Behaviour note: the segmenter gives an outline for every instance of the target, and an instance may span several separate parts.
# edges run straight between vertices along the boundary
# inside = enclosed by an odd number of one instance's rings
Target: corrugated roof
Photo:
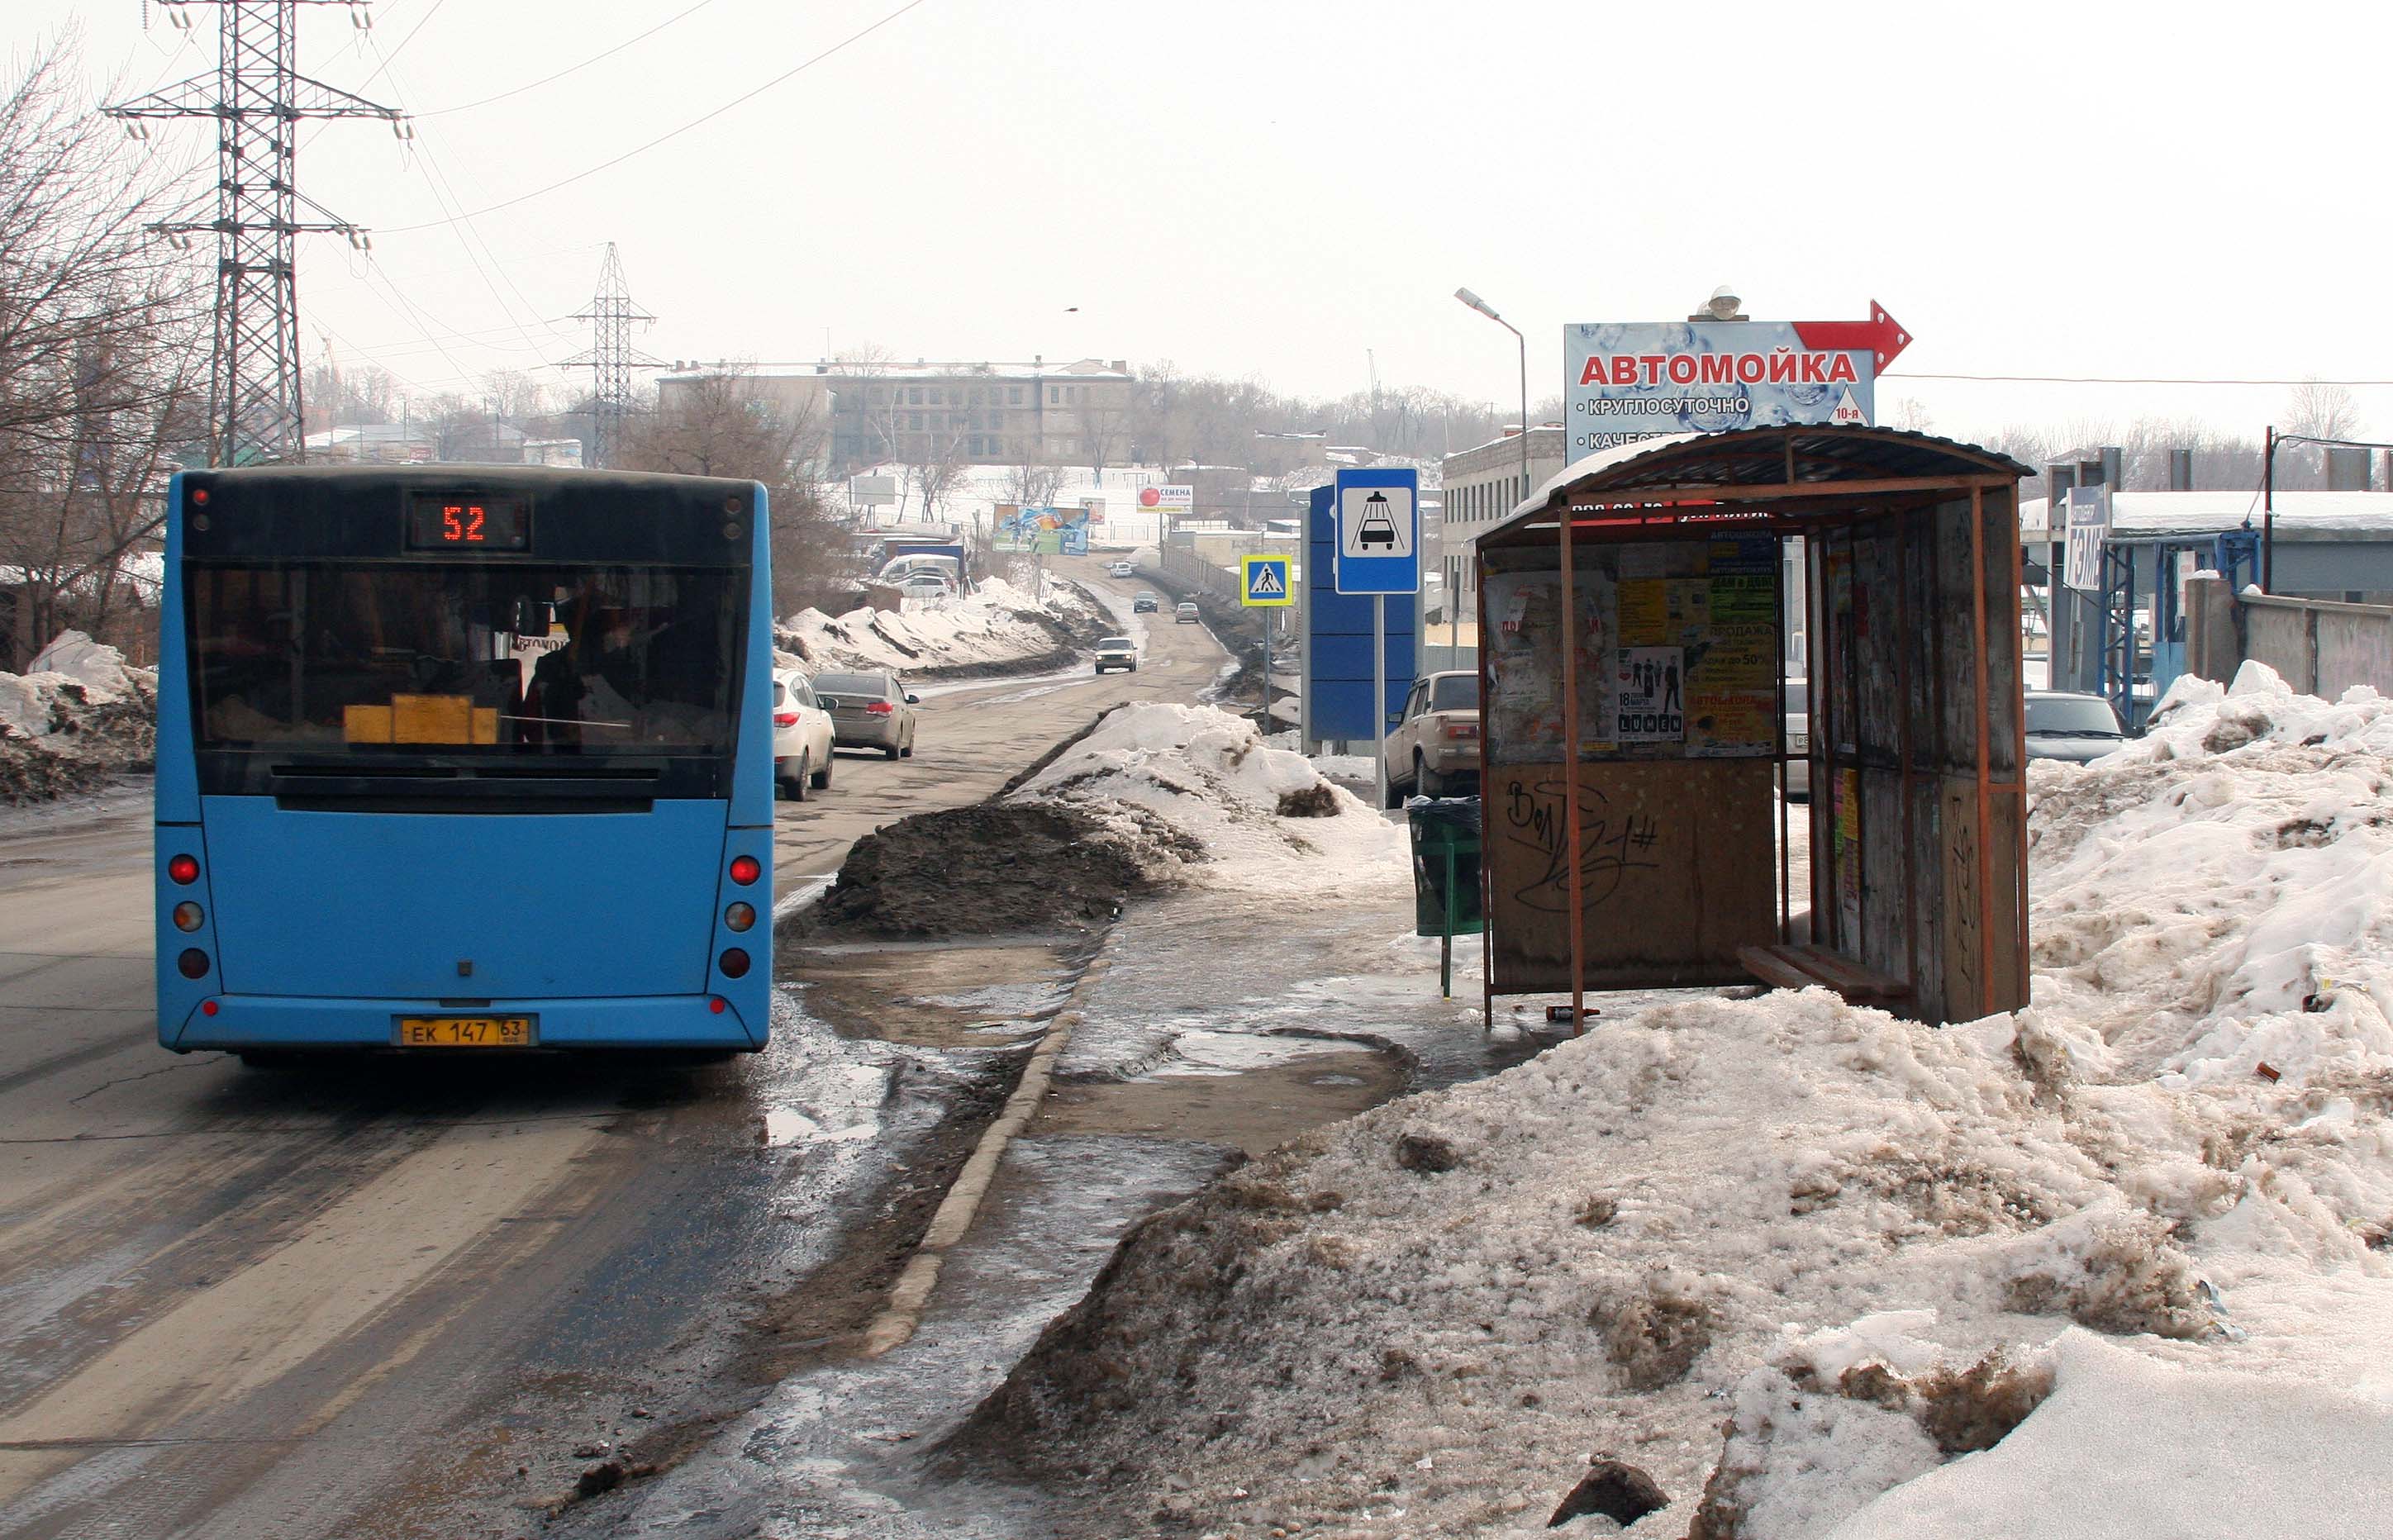
[[[2008,472],[2023,478],[2035,472],[2000,451],[1950,438],[1902,429],[1814,425],[1664,435],[1615,447],[1565,465],[1530,493],[1505,521],[1481,536],[1493,536],[1544,510],[1555,495],[1570,488],[1632,498],[1640,488],[1774,485],[1785,481],[1785,462],[1790,438],[1796,461],[1796,482],[1827,490],[1839,481]]]

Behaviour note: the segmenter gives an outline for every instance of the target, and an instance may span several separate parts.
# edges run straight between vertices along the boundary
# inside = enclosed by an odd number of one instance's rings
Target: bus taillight
[[[718,962],[719,969],[726,977],[736,979],[742,977],[749,971],[751,959],[742,948],[734,947],[726,949],[720,956]]]
[[[196,881],[200,870],[197,859],[188,855],[177,855],[170,859],[167,865],[167,874],[173,881],[179,885],[188,885]]]
[[[172,913],[172,919],[177,929],[187,933],[198,931],[203,922],[203,912],[200,905],[188,901],[177,905]]]
[[[753,884],[761,875],[761,864],[752,856],[743,855],[734,858],[730,865],[729,875],[734,882],[744,886]]]
[[[185,978],[196,980],[204,977],[210,970],[210,959],[204,952],[197,948],[187,948],[180,953],[177,959],[178,970]]]

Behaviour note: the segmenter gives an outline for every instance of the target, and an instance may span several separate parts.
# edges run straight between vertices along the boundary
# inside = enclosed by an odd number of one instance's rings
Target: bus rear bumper
[[[765,1048],[769,1024],[761,1017],[751,1026],[737,1001],[706,995],[633,998],[496,1000],[488,1005],[463,1006],[394,1000],[219,995],[194,1008],[179,1024],[161,1021],[161,1044],[177,1051],[310,1048],[444,1051],[398,1049],[398,1024],[400,1017],[531,1017],[536,1021],[533,1048],[560,1050],[698,1049],[753,1051]]]

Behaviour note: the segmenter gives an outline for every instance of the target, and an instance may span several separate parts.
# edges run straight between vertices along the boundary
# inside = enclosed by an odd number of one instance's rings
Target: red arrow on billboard
[[[1867,321],[1798,321],[1791,323],[1806,348],[1827,351],[1868,351],[1874,355],[1876,372],[1883,373],[1913,338],[1877,302],[1872,300]]]

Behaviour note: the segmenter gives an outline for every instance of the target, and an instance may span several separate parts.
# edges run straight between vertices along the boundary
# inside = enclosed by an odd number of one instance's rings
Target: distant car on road
[[[912,755],[916,730],[916,714],[912,708],[920,698],[907,692],[896,675],[886,671],[850,672],[826,672],[814,679],[815,693],[831,717],[836,746],[878,749],[892,760]]]
[[[1201,616],[1197,606],[1194,602],[1182,601],[1175,607],[1175,623],[1201,623]]]
[[[1481,724],[1479,674],[1473,670],[1431,673],[1416,682],[1406,698],[1399,724],[1384,738],[1382,748],[1391,806],[1401,805],[1404,795],[1445,796],[1476,782],[1479,771]]]
[[[1787,750],[1798,757],[1785,763],[1783,777],[1785,794],[1789,801],[1808,801],[1811,793],[1809,750],[1809,716],[1810,698],[1808,681],[1799,677],[1784,680],[1784,704]]]
[[[794,801],[804,801],[809,789],[828,789],[832,776],[834,727],[830,715],[819,703],[805,675],[792,669],[775,672],[772,693],[774,727],[774,777],[780,792]]]
[[[1139,665],[1135,641],[1126,636],[1109,636],[1100,640],[1095,647],[1094,669],[1099,675],[1110,669],[1120,669],[1135,672]]]
[[[902,594],[909,597],[943,597],[956,594],[957,587],[953,580],[940,573],[930,571],[917,571],[908,575],[896,584]]]
[[[1109,566],[1109,574],[1116,578],[1129,578],[1135,575],[1135,568],[1132,563],[1125,559],[1117,559]]]
[[[1149,591],[1140,591],[1135,595],[1133,601],[1133,613],[1144,613],[1157,612],[1159,608],[1159,601],[1157,595]]]
[[[2099,695],[2032,690],[2024,693],[2026,747],[2029,758],[2084,763],[2116,750],[2127,737],[2110,701]]]

